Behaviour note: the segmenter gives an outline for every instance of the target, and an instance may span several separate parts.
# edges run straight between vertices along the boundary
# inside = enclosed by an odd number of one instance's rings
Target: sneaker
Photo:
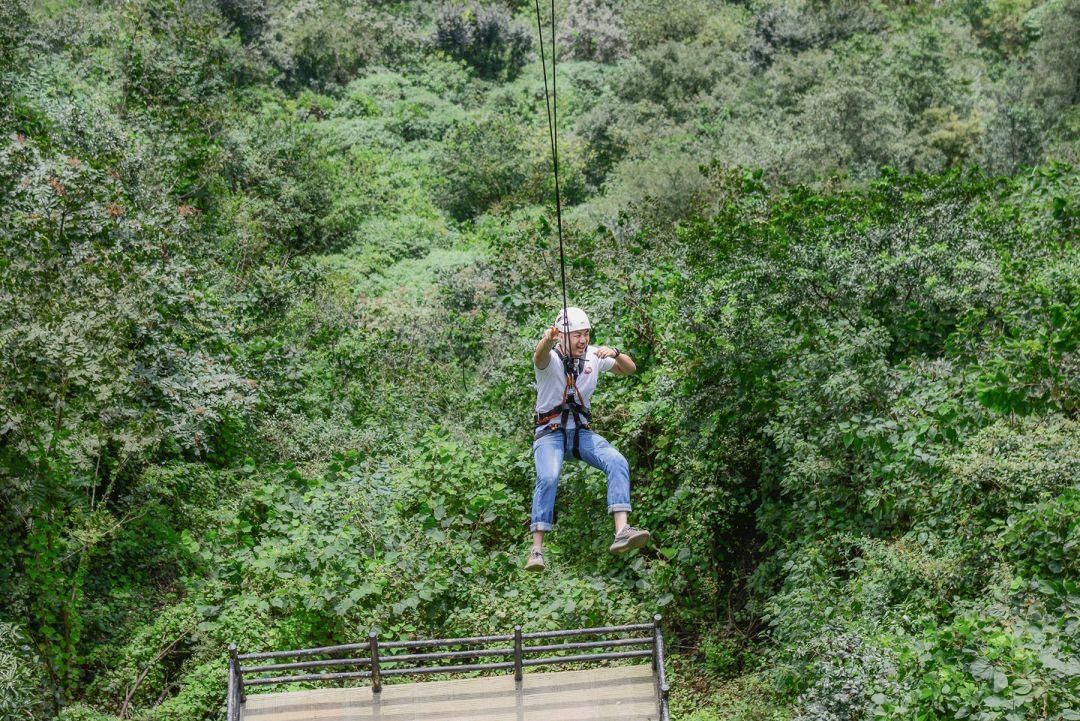
[[[526,571],[538,572],[545,570],[545,564],[543,551],[532,548],[527,561],[524,567]]]
[[[626,525],[615,535],[614,541],[608,549],[613,553],[622,553],[634,549],[640,548],[648,544],[651,540],[651,535],[647,530],[636,528]]]

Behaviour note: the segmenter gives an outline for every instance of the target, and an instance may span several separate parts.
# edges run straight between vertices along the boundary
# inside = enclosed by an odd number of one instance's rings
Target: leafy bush
[[[38,661],[21,627],[12,623],[0,622],[0,721],[21,721],[37,718],[45,711],[45,700],[42,693],[43,686]]]
[[[1077,87],[1076,78],[1080,71],[1080,52],[1071,40],[1080,30],[1080,7],[1073,1],[1046,3],[1039,15],[1039,38],[1032,48],[1031,82],[1027,89],[1029,102],[1045,103],[1046,119],[1053,124],[1066,109],[1080,103],[1080,87]]]
[[[507,10],[496,6],[484,6],[474,2],[467,4],[445,4],[436,13],[436,28],[433,40],[435,46],[452,56],[465,61],[484,78],[513,79],[524,65],[532,45],[532,35],[526,26],[515,21]]]
[[[1030,413],[1037,410],[1075,411],[1076,407],[1080,342],[1080,275],[1077,271],[1077,253],[1071,250],[1063,253],[1062,261],[1048,264],[1030,275],[1020,260],[1014,282],[1008,285],[1001,322],[1004,331],[988,340],[988,358],[980,379],[980,400],[993,409],[1004,412]]]
[[[923,629],[921,634],[903,644],[900,654],[903,678],[912,691],[905,697],[883,700],[881,706],[886,718],[932,718],[946,715],[956,718],[978,717],[995,719],[1022,718],[1029,714],[1040,714],[1050,718],[1071,719],[1080,700],[1080,661],[1073,634],[1045,616],[1045,606],[1038,600],[1037,583],[1025,599],[1010,603],[999,597],[996,601],[977,603],[959,613],[951,621]]]
[[[869,720],[875,717],[874,710],[885,699],[898,696],[902,689],[892,680],[896,674],[896,660],[889,652],[872,646],[856,635],[828,628],[823,635],[802,649],[802,655],[811,659],[812,674],[815,678],[814,683],[798,697],[795,721],[832,721]]]
[[[627,39],[621,16],[613,3],[608,0],[571,0],[559,28],[557,36],[557,46],[565,56],[572,59],[610,63],[627,55]]]
[[[639,53],[622,65],[615,90],[622,99],[630,101],[648,100],[664,107],[670,116],[678,120],[685,119],[689,107],[713,87],[715,76],[721,69],[725,60],[723,56],[718,57],[705,47],[668,41]]]
[[[451,236],[443,223],[434,219],[415,216],[402,216],[392,220],[381,217],[374,218],[362,224],[356,231],[353,245],[350,254],[359,258],[360,262],[376,272],[406,258],[419,258],[433,248],[446,245]]]
[[[252,223],[259,235],[291,254],[338,247],[344,239],[349,220],[335,214],[338,199],[336,169],[327,157],[327,143],[317,129],[308,124],[297,122],[279,107],[268,106],[263,113],[254,117],[249,128],[232,132],[225,143],[233,159],[224,172],[230,182],[245,192]]]
[[[8,119],[10,111],[10,103],[17,78],[12,71],[18,66],[18,62],[24,55],[24,34],[19,30],[25,26],[28,20],[26,0],[16,0],[5,4],[0,13],[0,103],[4,109],[2,118]]]
[[[754,19],[754,28],[749,43],[749,54],[751,62],[760,69],[768,67],[779,52],[791,52],[798,53],[811,48],[833,44],[858,34],[869,34],[882,29],[886,23],[872,4],[849,1],[824,4],[809,2],[763,4]]]
[[[216,0],[216,4],[222,15],[235,26],[240,33],[245,42],[251,42],[262,34],[271,17],[270,13],[265,5],[257,0]]]
[[[110,721],[115,718],[100,712],[87,705],[81,704],[75,704],[64,707],[61,711],[56,721]]]
[[[1034,578],[1061,583],[1080,579],[1080,562],[1075,551],[1080,543],[1080,488],[1067,488],[1057,497],[1029,508],[1011,524],[1004,536],[1004,544],[1017,565],[1017,570],[1021,578]]]
[[[437,160],[439,179],[438,200],[451,216],[459,220],[475,216],[502,200],[522,191],[527,178],[527,168],[521,152],[526,136],[522,127],[506,118],[496,117],[458,126],[449,136]]]
[[[635,51],[668,41],[685,41],[693,39],[700,31],[711,8],[702,0],[689,0],[674,5],[660,0],[629,0],[622,3],[623,16],[631,46]]]
[[[690,154],[656,152],[653,156],[641,158],[627,158],[615,167],[606,181],[606,191],[604,201],[582,210],[583,215],[599,212],[598,222],[610,226],[626,223],[623,232],[631,234],[653,223],[660,225],[676,222],[693,215],[704,198],[707,186],[707,180],[696,157]],[[631,208],[633,212],[624,217],[619,216]]]
[[[313,87],[320,90],[343,86],[356,77],[363,68],[381,63],[390,64],[404,59],[419,46],[418,32],[402,17],[380,13],[364,4],[351,3],[340,0],[303,0],[271,14],[262,37],[266,52],[291,88]]]

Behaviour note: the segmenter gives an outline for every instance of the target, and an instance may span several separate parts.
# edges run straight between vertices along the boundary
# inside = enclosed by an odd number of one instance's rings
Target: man
[[[627,520],[630,509],[629,466],[625,458],[607,441],[588,427],[590,397],[595,388],[600,374],[609,371],[617,375],[630,375],[637,370],[631,357],[616,348],[589,345],[590,325],[587,315],[579,308],[569,307],[560,312],[554,325],[548,329],[537,344],[533,357],[537,394],[533,450],[536,472],[531,529],[534,542],[524,569],[541,572],[545,567],[543,548],[544,533],[552,529],[555,498],[565,452],[569,450],[578,458],[606,473],[608,512],[614,517],[615,535],[609,550],[616,554],[646,545],[651,539],[650,532],[627,525]]]

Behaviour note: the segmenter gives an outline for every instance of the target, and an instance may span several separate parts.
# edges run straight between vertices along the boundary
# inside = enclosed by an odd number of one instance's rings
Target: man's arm
[[[594,349],[595,355],[599,358],[614,358],[615,364],[611,372],[617,375],[630,375],[636,372],[636,365],[631,357],[626,352],[621,352],[616,356],[615,349],[604,346],[600,346]]]
[[[549,364],[551,350],[557,345],[559,338],[559,331],[555,326],[551,326],[544,334],[537,344],[533,358],[534,367],[540,370],[544,370]]]

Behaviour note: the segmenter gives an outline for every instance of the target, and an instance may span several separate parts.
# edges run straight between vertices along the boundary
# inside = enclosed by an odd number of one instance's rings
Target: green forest
[[[1080,0],[557,0],[552,4],[507,0],[3,0],[0,16],[0,721],[224,721],[229,643],[247,651],[306,648],[381,638],[435,638],[636,623],[664,615],[672,717],[681,721],[1080,720]],[[578,462],[565,465],[543,574],[524,573],[533,487],[533,348],[563,305],[542,47],[556,74],[561,208],[569,301],[590,313],[593,342],[631,353],[639,372],[599,383],[592,422],[630,461],[634,524],[652,531],[652,546],[614,557],[603,474]]]

